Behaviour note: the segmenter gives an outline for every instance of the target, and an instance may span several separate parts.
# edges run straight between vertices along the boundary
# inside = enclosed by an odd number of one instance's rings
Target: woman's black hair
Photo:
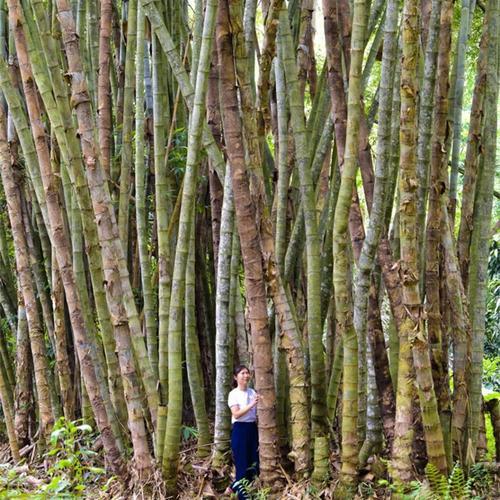
[[[245,365],[238,365],[234,368],[233,373],[233,387],[235,388],[237,387],[237,383],[235,379],[236,376],[242,371],[246,369],[248,372],[249,370],[249,368]]]

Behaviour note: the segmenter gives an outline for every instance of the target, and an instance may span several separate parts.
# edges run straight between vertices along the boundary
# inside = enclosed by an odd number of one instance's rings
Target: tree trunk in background
[[[195,218],[194,212],[189,243],[189,251],[186,269],[185,302],[185,341],[186,363],[189,384],[194,414],[198,431],[197,446],[197,453],[199,457],[207,457],[210,453],[211,436],[209,428],[209,424],[205,401],[205,390],[201,368],[200,349],[197,333],[195,291],[195,234],[196,230],[194,222]]]
[[[462,114],[464,90],[466,54],[468,39],[475,0],[462,0],[460,7],[460,27],[457,41],[456,52],[456,65],[455,70],[456,74],[455,85],[450,91],[454,93],[453,106],[453,122],[450,178],[449,187],[450,191],[449,196],[449,207],[450,217],[453,229],[455,225],[455,217],[457,201],[457,185],[462,129]]]

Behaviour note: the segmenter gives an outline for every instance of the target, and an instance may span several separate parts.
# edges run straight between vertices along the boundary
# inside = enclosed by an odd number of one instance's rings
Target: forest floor
[[[102,459],[98,453],[92,454],[85,460],[76,460],[72,457],[52,459],[46,454],[42,460],[32,458],[33,448],[25,456],[26,462],[16,466],[11,462],[8,444],[2,443],[0,447],[0,499],[24,499],[35,500],[85,498],[113,500],[146,499],[162,500],[167,498],[162,487],[159,472],[144,486],[133,480],[126,485],[115,477],[104,473]],[[178,486],[180,500],[207,499],[236,499],[235,495],[229,496],[224,494],[225,489],[229,483],[231,470],[227,467],[223,469],[215,470],[211,467],[208,459],[204,460],[197,458],[193,447],[186,446],[180,456]],[[461,498],[465,500],[496,499],[500,498],[500,477],[498,470],[494,473],[490,472],[476,480],[475,487],[466,491],[464,486],[461,496],[456,496],[443,489],[443,494],[437,494],[431,490],[428,479],[424,477],[412,484],[408,492],[403,498],[408,499],[432,500]],[[320,488],[313,486],[309,480],[294,481],[283,471],[286,481],[283,491],[277,496],[271,496],[269,491],[256,481],[249,490],[250,497],[254,500],[273,498],[296,500],[309,499],[333,499],[338,480],[332,479]],[[355,499],[384,499],[392,497],[393,489],[387,481],[382,479],[383,475],[375,474],[368,466],[361,479]],[[337,462],[333,460],[334,468],[334,475],[338,476]]]

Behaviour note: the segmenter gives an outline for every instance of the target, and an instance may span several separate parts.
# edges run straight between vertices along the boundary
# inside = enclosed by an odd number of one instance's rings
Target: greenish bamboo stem
[[[484,118],[484,100],[486,81],[486,69],[488,46],[488,29],[487,24],[488,16],[484,16],[483,29],[480,45],[471,109],[465,161],[464,162],[464,173],[460,215],[460,222],[457,247],[464,290],[468,289],[469,265],[470,261],[470,246],[472,230],[474,202],[478,176],[482,127]]]
[[[186,266],[188,254],[188,244],[191,224],[194,224],[193,218],[199,162],[199,151],[202,141],[203,122],[205,114],[205,99],[207,91],[210,57],[213,42],[217,4],[214,0],[209,0],[207,4],[204,20],[202,41],[196,83],[196,87],[189,127],[187,164],[184,179],[178,236],[174,262],[172,285],[172,295],[170,303],[168,338],[168,412],[163,461],[163,470],[168,490],[174,490],[176,481],[182,410],[182,310],[184,295]],[[143,3],[146,14],[148,7]]]
[[[135,108],[135,188],[137,236],[141,274],[144,320],[144,327],[149,359],[154,376],[158,379],[158,351],[157,328],[157,315],[151,280],[151,267],[148,243],[149,236],[146,202],[147,180],[149,176],[148,159],[144,143],[145,127],[144,104],[144,79],[145,35],[145,17],[140,4],[137,11],[137,36],[136,59],[135,65],[136,73],[135,87],[136,91]]]
[[[315,200],[312,176],[309,167],[309,153],[306,141],[306,133],[304,118],[303,102],[300,98],[300,91],[297,76],[297,70],[293,55],[293,47],[286,8],[280,11],[280,24],[279,41],[283,62],[288,93],[292,128],[295,146],[295,154],[300,177],[301,193],[306,231],[307,277],[308,284],[307,291],[308,308],[307,312],[308,334],[311,364],[312,412],[313,434],[318,437],[326,434],[326,395],[324,363],[322,359],[321,346],[322,330],[321,326],[320,273],[319,242],[317,228]]]
[[[16,435],[18,442],[21,447],[29,443],[29,415],[31,404],[31,385],[30,354],[28,330],[27,317],[26,311],[21,297],[19,301],[18,312],[18,321],[16,335],[16,371],[15,400],[14,411],[15,409],[14,423]]]
[[[186,361],[187,372],[194,413],[198,432],[197,447],[197,453],[199,457],[207,457],[210,453],[211,437],[209,427],[209,422],[205,402],[205,389],[201,370],[200,351],[200,347],[196,330],[197,326],[196,319],[195,288],[195,226],[194,222],[195,218],[195,207],[193,207],[193,223],[190,230],[188,261],[186,267],[185,304],[185,339]]]
[[[465,78],[465,65],[467,45],[474,5],[472,0],[462,0],[460,11],[460,26],[456,48],[456,77],[454,89],[453,110],[453,134],[451,152],[451,165],[449,186],[450,190],[449,196],[450,208],[449,206],[451,220],[454,226],[457,201],[457,192],[458,170],[462,140],[462,114],[464,90]]]
[[[216,341],[215,357],[216,377],[217,381],[215,399],[214,450],[213,461],[216,466],[227,462],[230,446],[231,414],[227,404],[227,397],[231,389],[234,342],[234,338],[230,335],[236,333],[231,328],[229,313],[229,308],[231,304],[231,280],[235,281],[230,272],[233,241],[235,237],[233,233],[234,223],[234,214],[233,195],[230,170],[227,168],[224,183],[224,193],[220,227],[220,235],[217,268],[216,299],[215,303],[216,309]]]
[[[348,489],[352,488],[356,481],[358,461],[358,439],[357,435],[358,417],[358,341],[353,323],[353,304],[348,285],[347,273],[349,269],[347,246],[347,237],[349,213],[357,168],[359,130],[361,111],[361,76],[366,25],[365,1],[357,1],[354,5],[352,41],[351,46],[351,61],[349,73],[349,90],[344,163],[333,228],[333,249],[334,269],[333,278],[335,290],[336,315],[338,324],[342,331],[344,340],[343,344],[344,352],[343,373],[342,450],[342,465],[341,476],[343,485]]]
[[[424,283],[425,261],[425,254],[426,248],[424,244],[425,222],[429,185],[429,169],[431,153],[432,115],[434,100],[438,46],[440,27],[441,0],[433,0],[432,5],[425,51],[424,71],[418,120],[419,126],[417,144],[417,173],[419,181],[417,204],[417,216],[418,246],[420,253],[419,268],[421,287]]]
[[[354,303],[354,325],[358,339],[358,344],[362,345],[367,336],[368,300],[371,278],[375,263],[375,259],[381,236],[384,229],[386,201],[385,197],[388,181],[388,169],[390,152],[392,99],[392,91],[397,50],[398,6],[396,2],[389,1],[387,5],[386,17],[384,25],[384,46],[382,58],[382,64],[380,88],[380,115],[377,133],[377,145],[374,192],[369,222],[360,255],[357,264],[359,270],[355,280]],[[364,428],[363,399],[365,392],[361,391],[360,395],[359,416],[361,421],[359,427]],[[360,384],[364,385],[365,369],[359,371]],[[370,443],[374,440],[373,435],[368,438]]]
[[[370,48],[366,62],[363,67],[362,85],[363,89],[365,89],[369,81],[372,71],[374,65],[382,43],[382,40],[384,40],[384,37],[386,22],[385,23],[386,13],[384,12],[380,21],[380,23]],[[382,116],[382,113],[379,115]]]
[[[71,98],[75,109],[80,131],[80,141],[94,212],[98,214],[98,221],[97,225],[105,278],[108,306],[113,309],[111,316],[116,327],[125,327],[129,329],[134,351],[135,359],[139,366],[148,402],[148,407],[154,427],[155,426],[158,403],[157,382],[152,372],[142,334],[127,267],[107,184],[104,178],[103,171],[99,163],[95,138],[95,130],[91,115],[90,103],[88,98],[86,84],[82,69],[78,40],[74,35],[75,31],[74,21],[67,0],[57,0],[59,16],[68,63],[72,76],[71,93],[86,96],[85,98]]]
[[[119,234],[123,247],[125,259],[127,260],[129,240],[129,233],[130,201],[132,185],[131,180],[131,176],[133,161],[133,155],[132,150],[134,127],[134,100],[136,63],[137,35],[137,0],[128,0],[127,33],[127,44],[124,75],[123,117],[122,126],[122,139],[120,155],[121,159],[120,177],[119,182],[120,188],[118,214],[118,222]]]
[[[407,335],[410,342],[415,370],[429,461],[435,465],[442,474],[447,474],[447,465],[431,369],[428,341],[421,317],[422,312],[419,288],[417,255],[416,220],[416,189],[418,185],[416,177],[416,111],[419,22],[417,1],[407,0],[404,5],[403,18],[403,51],[401,81],[400,180],[399,187],[400,197],[401,269],[403,280],[403,303],[407,312],[400,331],[400,354],[402,347],[402,335]],[[401,381],[401,377],[398,382],[398,390]]]
[[[470,254],[469,287],[468,291],[470,307],[469,312],[471,318],[472,334],[471,372],[469,382],[470,408],[470,442],[467,457],[467,465],[473,460],[477,446],[482,402],[481,385],[482,363],[484,350],[485,313],[487,282],[487,269],[493,193],[496,150],[498,83],[498,45],[499,31],[498,0],[490,0],[487,5],[488,27],[488,51],[486,72],[487,76],[485,96],[485,113],[483,133],[483,169],[479,177],[474,212],[474,218]]]
[[[290,174],[288,166],[288,116],[286,100],[286,96],[285,79],[282,61],[278,58],[274,62],[277,108],[278,134],[278,153],[277,157],[278,171],[278,181],[276,191],[276,227],[275,242],[276,262],[282,274],[284,273],[284,265],[286,238],[286,231],[287,227],[286,214]]]
[[[29,16],[24,16],[28,26],[26,32],[31,63],[36,82],[59,145],[64,163],[70,166],[67,172],[74,187],[82,223],[85,238],[88,250],[90,274],[92,282],[95,302],[106,358],[110,394],[120,422],[126,423],[126,407],[123,398],[123,385],[120,377],[112,324],[106,298],[106,293],[101,284],[104,282],[104,277],[96,223],[94,218],[91,200],[83,170],[81,154],[68,101],[66,86],[61,77],[59,66],[53,62],[57,59],[53,41],[48,34],[40,29],[41,38],[32,38],[37,35],[37,30]],[[38,2],[33,2],[37,22],[43,20],[43,6]],[[43,47],[51,78],[46,73],[42,54],[37,49],[39,43]],[[39,22],[39,28],[44,26]],[[52,89],[54,88],[55,102]]]

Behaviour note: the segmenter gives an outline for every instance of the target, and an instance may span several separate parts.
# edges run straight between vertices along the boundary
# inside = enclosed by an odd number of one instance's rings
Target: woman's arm
[[[244,406],[240,408],[240,406],[238,405],[234,405],[230,407],[232,415],[235,419],[237,419],[243,416],[254,407],[258,402],[259,398],[260,397],[256,394],[254,398],[249,404]]]

